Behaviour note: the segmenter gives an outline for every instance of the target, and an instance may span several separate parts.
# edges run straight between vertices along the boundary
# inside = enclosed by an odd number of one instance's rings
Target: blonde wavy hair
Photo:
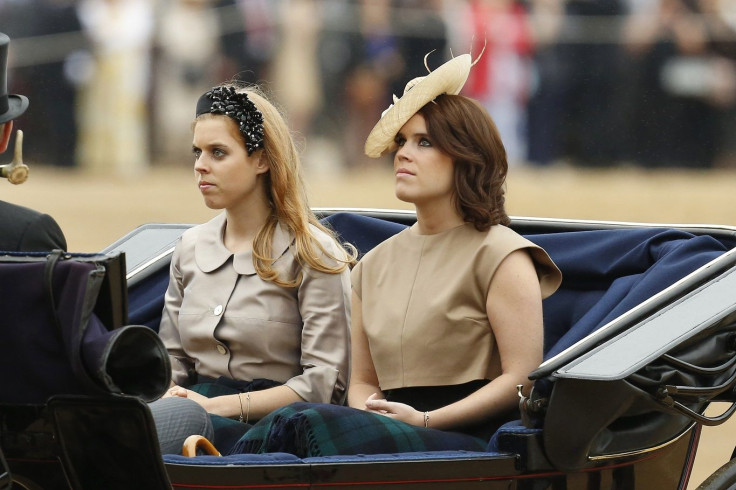
[[[295,238],[293,251],[296,261],[301,265],[322,273],[339,274],[356,263],[357,251],[350,243],[341,244],[333,232],[319,221],[309,206],[303,179],[299,154],[289,129],[281,112],[259,87],[231,82],[222,85],[234,86],[238,92],[245,92],[263,115],[264,139],[264,146],[262,150],[270,168],[264,175],[263,183],[272,212],[266,222],[256,236],[253,243],[253,259],[256,272],[263,280],[272,282],[285,287],[297,287],[302,281],[301,272],[296,278],[282,278],[272,265],[278,257],[273,257],[272,242],[274,232],[279,223],[290,231]],[[344,253],[341,257],[326,249],[315,236],[310,225],[330,236]],[[333,266],[325,262],[324,257],[337,264]]]

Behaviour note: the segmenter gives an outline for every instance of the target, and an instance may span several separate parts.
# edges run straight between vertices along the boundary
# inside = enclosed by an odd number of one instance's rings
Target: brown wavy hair
[[[473,223],[478,231],[486,231],[495,224],[510,225],[510,220],[505,210],[505,181],[508,170],[506,151],[497,128],[491,117],[483,106],[475,100],[464,96],[442,94],[417,112],[424,117],[428,133],[434,145],[451,158],[454,164],[454,200],[458,211],[465,221]]]

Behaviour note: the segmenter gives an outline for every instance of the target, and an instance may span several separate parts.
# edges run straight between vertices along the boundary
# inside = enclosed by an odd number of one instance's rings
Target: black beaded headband
[[[200,97],[196,106],[196,117],[208,113],[226,115],[233,119],[239,125],[239,129],[245,140],[246,149],[249,156],[255,151],[264,146],[264,139],[263,116],[245,92],[237,92],[233,86],[220,86],[210,90]]]

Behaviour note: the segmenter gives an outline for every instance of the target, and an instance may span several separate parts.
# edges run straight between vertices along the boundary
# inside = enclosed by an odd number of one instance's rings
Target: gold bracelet
[[[239,393],[237,394],[240,406],[240,411],[239,422],[243,423],[243,418],[244,418],[242,402],[241,393]]]
[[[425,428],[429,428],[428,423],[429,425],[429,413],[430,412],[426,411],[424,413],[424,426]]]
[[[250,408],[251,403],[250,392],[246,392],[247,404],[247,409],[246,414],[245,423],[248,424]]]

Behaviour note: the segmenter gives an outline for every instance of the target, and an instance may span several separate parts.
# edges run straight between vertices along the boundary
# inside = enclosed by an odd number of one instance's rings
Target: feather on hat
[[[425,76],[416,78],[407,83],[401,98],[394,97],[394,102],[383,114],[366,139],[364,150],[366,155],[372,158],[377,158],[387,152],[395,151],[396,147],[394,140],[397,133],[405,123],[425,105],[441,94],[449,94],[456,95],[461,91],[468,77],[472,63],[470,54],[465,54],[453,58]]]

